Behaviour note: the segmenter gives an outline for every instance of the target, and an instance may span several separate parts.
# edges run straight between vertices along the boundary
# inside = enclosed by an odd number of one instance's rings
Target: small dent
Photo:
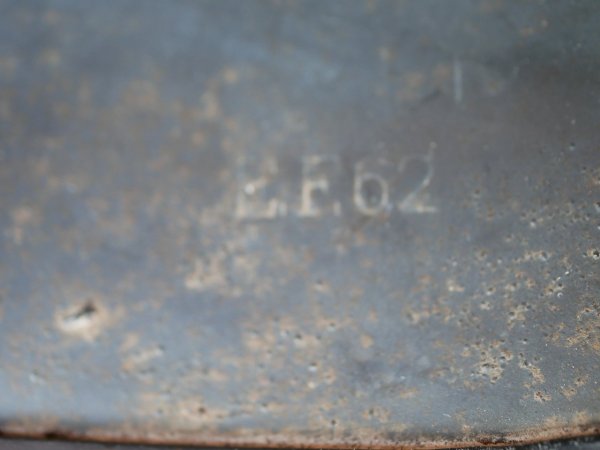
[[[65,334],[83,339],[87,341],[92,341],[102,332],[106,325],[108,316],[107,312],[98,302],[88,299],[86,301],[62,311],[58,312],[55,319],[55,323],[58,329]]]

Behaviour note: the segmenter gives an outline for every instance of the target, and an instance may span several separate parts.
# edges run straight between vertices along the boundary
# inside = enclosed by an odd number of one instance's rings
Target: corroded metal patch
[[[12,1],[0,0],[0,429],[5,435],[56,436],[112,441],[273,446],[448,446],[522,442],[597,433],[600,419],[600,82],[600,9],[596,2],[368,2]]]

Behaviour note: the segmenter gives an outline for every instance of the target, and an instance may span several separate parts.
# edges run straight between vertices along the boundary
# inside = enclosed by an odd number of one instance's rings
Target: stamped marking
[[[242,187],[238,191],[236,206],[236,216],[239,218],[252,219],[273,219],[280,215],[285,215],[287,211],[287,206],[275,197],[275,193],[272,190],[273,181],[277,179],[279,171],[277,160],[267,159],[258,164],[245,160],[239,162],[238,169],[238,181],[242,183]]]
[[[341,206],[339,201],[335,200],[326,201],[323,197],[327,197],[330,193],[330,177],[338,176],[340,169],[340,165],[339,158],[335,156],[311,155],[303,158],[302,165],[301,204],[298,215],[302,217],[318,217],[324,214],[326,207],[322,203],[330,203],[330,211],[336,215],[341,215]],[[320,194],[320,206],[315,200],[316,194]]]
[[[345,181],[339,156],[312,154],[295,161],[300,168],[299,177],[280,173],[278,161],[271,157],[259,162],[240,161],[238,165],[238,185],[235,216],[240,219],[270,220],[290,216],[305,218],[316,218],[328,216],[340,216],[346,208],[367,216],[374,216],[396,212],[408,214],[425,214],[437,212],[437,208],[432,204],[427,191],[433,179],[433,148],[424,154],[404,156],[400,161],[392,162],[385,158],[363,159],[353,164],[351,191],[345,196],[342,186],[349,186]],[[401,187],[407,179],[410,186]]]
[[[353,203],[357,210],[363,214],[371,216],[378,215],[391,209],[389,189],[389,184],[381,173],[390,165],[384,159],[378,159],[374,162],[369,160],[356,163],[354,168],[353,199]]]
[[[429,186],[432,180],[434,172],[433,169],[433,150],[429,150],[429,152],[420,158],[412,158],[413,159],[420,159],[426,165],[426,172],[419,184],[414,189],[408,193],[398,205],[398,210],[407,213],[432,213],[437,212],[437,208],[429,203],[428,197],[425,191]],[[407,157],[402,160],[400,167],[400,171],[405,172],[408,164],[412,159]]]

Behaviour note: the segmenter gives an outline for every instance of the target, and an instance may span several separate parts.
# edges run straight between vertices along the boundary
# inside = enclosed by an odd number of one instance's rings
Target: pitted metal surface
[[[338,447],[453,446],[526,442],[599,433],[600,413],[600,5],[593,1],[566,2],[338,2],[1,0],[0,13],[0,431],[9,436],[56,436],[105,441],[175,444]]]

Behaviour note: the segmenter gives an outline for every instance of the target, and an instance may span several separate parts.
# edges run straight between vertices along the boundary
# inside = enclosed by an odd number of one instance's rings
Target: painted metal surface
[[[600,420],[600,5],[594,1],[565,2],[310,2],[2,0],[0,6],[0,429],[4,435],[46,436],[144,443],[322,447],[451,446],[525,442],[597,433]]]

